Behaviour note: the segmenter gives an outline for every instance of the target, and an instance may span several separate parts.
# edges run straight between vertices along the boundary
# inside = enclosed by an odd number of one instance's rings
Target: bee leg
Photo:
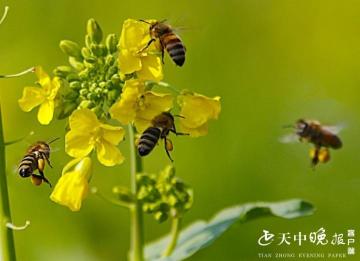
[[[162,55],[162,64],[164,64],[164,48],[162,48],[161,57]]]
[[[50,187],[52,187],[52,186],[48,179],[45,177],[43,172],[39,170],[40,175],[42,179],[45,183],[49,184]]]
[[[167,154],[167,155],[171,161],[172,163],[173,161],[173,159],[171,157],[167,147],[167,139],[168,138],[164,137],[164,147]]]
[[[52,166],[48,157],[45,157],[46,161],[51,168],[53,168],[53,166]]]
[[[177,136],[182,136],[183,135],[187,136],[190,134],[187,133],[177,132],[175,128],[174,129],[170,129],[171,133],[172,132]]]
[[[46,160],[47,164],[52,168],[54,167],[52,166],[48,157],[45,153],[41,153],[41,158]]]
[[[147,49],[156,39],[152,38],[147,44],[147,45],[137,52],[140,53],[141,53]]]

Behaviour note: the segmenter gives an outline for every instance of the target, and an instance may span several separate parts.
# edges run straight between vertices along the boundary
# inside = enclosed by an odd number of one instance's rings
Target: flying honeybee
[[[315,166],[320,162],[324,163],[330,160],[330,153],[329,149],[340,149],[342,146],[342,141],[337,135],[343,127],[339,126],[323,126],[319,121],[299,119],[294,126],[288,126],[295,128],[295,133],[285,136],[280,140],[286,143],[291,142],[297,140],[308,142],[314,145],[314,148],[310,150],[310,156],[312,161],[312,165]]]
[[[143,51],[149,47],[156,39],[159,39],[162,55],[162,61],[164,64],[164,50],[166,49],[171,58],[175,63],[176,65],[181,66],[185,63],[185,55],[186,49],[179,36],[175,33],[171,26],[163,22],[166,21],[158,21],[151,23],[144,20],[139,20],[150,25],[149,31],[151,39],[147,44],[141,51]]]
[[[138,143],[137,149],[140,156],[145,156],[149,154],[153,149],[158,142],[159,139],[164,139],[164,144],[165,150],[170,160],[173,161],[170,155],[169,151],[173,151],[173,146],[171,140],[167,137],[171,131],[172,132],[177,135],[187,135],[189,134],[181,133],[177,132],[175,127],[174,120],[174,116],[168,112],[164,112],[154,118],[151,122],[152,126],[148,128],[142,133]]]
[[[23,158],[19,165],[18,170],[20,176],[24,178],[31,176],[32,182],[36,185],[40,185],[43,181],[51,186],[51,184],[47,178],[44,175],[45,161],[52,168],[49,158],[50,158],[50,144],[55,141],[59,139],[59,137],[47,143],[43,141],[39,141],[29,147],[26,154]],[[37,169],[40,174],[33,174]]]

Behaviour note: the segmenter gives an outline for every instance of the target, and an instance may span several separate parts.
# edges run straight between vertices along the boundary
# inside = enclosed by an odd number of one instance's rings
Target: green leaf
[[[212,243],[232,225],[238,221],[242,223],[248,221],[261,217],[274,216],[289,219],[310,215],[314,213],[314,208],[312,204],[300,199],[294,199],[290,200],[272,203],[270,202],[260,202],[250,203],[242,205],[238,205],[224,209],[219,212],[208,222],[202,220],[194,222],[181,232],[175,249],[170,256],[165,257],[161,256],[171,239],[170,235],[164,237],[150,244],[145,247],[145,258],[149,261],[174,261],[183,260],[191,256],[200,250],[208,246]]]

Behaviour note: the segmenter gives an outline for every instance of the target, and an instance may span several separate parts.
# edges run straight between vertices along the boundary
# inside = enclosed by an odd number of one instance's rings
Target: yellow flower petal
[[[132,19],[128,19],[124,21],[120,38],[119,47],[121,49],[129,49],[130,51],[137,52],[143,48],[150,40],[149,24],[136,20]]]
[[[173,95],[164,93],[159,93],[148,91],[144,93],[141,99],[139,109],[137,112],[135,120],[135,125],[138,132],[143,132],[146,128],[150,126],[153,118],[163,112],[168,111],[173,107]]]
[[[124,139],[125,132],[123,128],[118,126],[113,126],[105,124],[101,124],[100,126],[102,130],[102,132],[101,136],[108,142],[114,145],[116,145],[121,141]]]
[[[45,97],[45,93],[43,89],[36,87],[25,87],[23,91],[23,95],[22,96],[18,101],[20,107],[23,111],[27,112],[31,111],[34,107],[39,106],[46,99]]]
[[[39,84],[46,90],[51,84],[51,80],[48,74],[45,72],[41,66],[37,66],[35,69],[35,73],[38,79]]]
[[[110,108],[110,114],[113,119],[117,119],[119,121],[123,124],[127,124],[134,120],[136,115],[137,101],[139,96],[143,91],[145,87],[143,83],[138,80],[129,80],[125,82],[122,95],[121,93],[121,99]]]
[[[50,123],[53,118],[54,110],[54,101],[52,100],[46,100],[41,104],[37,115],[38,119],[38,120],[41,124],[46,125]]]
[[[71,130],[66,134],[65,139],[65,150],[68,155],[78,158],[78,157],[82,157],[86,156],[93,150],[94,146],[94,142],[92,139],[91,133],[87,132],[80,132],[72,130]]]
[[[180,126],[182,131],[190,134],[190,136],[195,137],[202,136],[207,134],[207,122],[211,119],[217,119],[219,114],[221,110],[220,97],[211,98],[198,94],[189,94],[189,93],[178,96],[178,102],[181,107],[180,115],[185,118],[180,119]]]
[[[160,81],[163,79],[164,75],[163,76],[162,62],[160,57],[153,55],[149,55],[141,58],[142,65],[141,70],[137,71],[137,75],[139,79],[147,80]]]
[[[59,89],[60,89],[61,85],[61,81],[60,78],[56,77],[54,77],[50,85],[49,84],[49,89],[46,90],[48,94],[48,99],[53,100],[55,99]]]
[[[75,130],[79,132],[86,132],[88,133],[94,131],[95,128],[99,126],[99,123],[96,114],[90,110],[86,108],[82,109],[80,109],[73,112],[69,118],[69,125],[72,130]]]
[[[162,67],[162,63],[159,57],[160,46],[158,40],[146,47],[151,40],[150,31],[150,25],[140,21],[132,19],[127,19],[123,25],[119,45],[120,52],[119,53],[119,65],[122,74],[130,74],[136,72],[139,79],[159,81],[163,78]],[[154,22],[156,20],[147,20],[150,22]]]
[[[117,147],[110,143],[105,140],[100,141],[96,146],[97,153],[97,157],[100,163],[106,166],[113,166],[117,164],[121,164],[124,160],[123,156]]]
[[[67,207],[73,211],[79,211],[81,207],[82,202],[86,197],[88,193],[89,189],[88,181],[91,175],[91,159],[87,157],[80,161],[75,167],[73,171],[67,172],[61,176],[52,193],[50,196],[50,199],[57,203]],[[69,163],[73,164],[73,160]]]
[[[126,49],[122,49],[119,53],[119,57],[118,60],[121,73],[126,74],[130,74],[137,71],[141,70],[142,66],[141,60],[140,57],[134,55],[130,53],[130,51]]]

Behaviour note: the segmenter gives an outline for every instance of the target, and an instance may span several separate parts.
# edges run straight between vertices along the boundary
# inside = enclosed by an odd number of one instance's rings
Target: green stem
[[[4,12],[0,20],[0,24],[2,24],[6,18],[9,8],[8,6],[5,6]]]
[[[139,201],[135,200],[135,204],[130,208],[131,230],[130,234],[131,238],[130,247],[130,261],[144,261],[144,255],[143,251],[144,247],[143,222],[143,217],[142,206]],[[128,128],[129,134],[130,152],[131,178],[130,176],[131,187],[131,191],[135,196],[137,193],[136,174],[142,171],[142,162],[136,151],[134,130],[133,126],[129,123]]]
[[[14,241],[12,229],[8,228],[6,224],[11,223],[11,216],[9,202],[7,183],[6,169],[5,160],[5,144],[2,125],[1,106],[0,107],[0,250],[1,260],[7,261],[11,261],[16,260]]]
[[[170,256],[174,249],[175,249],[179,235],[181,228],[181,218],[178,218],[176,217],[172,219],[171,224],[171,240],[168,245],[163,254],[163,256]]]
[[[5,75],[0,75],[0,78],[10,78],[19,77],[24,75],[28,73],[31,73],[35,72],[35,67],[30,67],[32,68],[29,68],[21,72],[15,74]]]

